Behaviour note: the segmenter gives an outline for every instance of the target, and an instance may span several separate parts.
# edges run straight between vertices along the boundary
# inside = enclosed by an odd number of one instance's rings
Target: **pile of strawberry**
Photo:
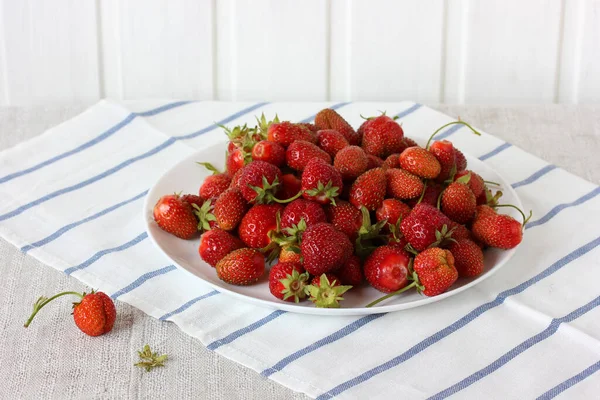
[[[406,137],[400,124],[385,114],[367,119],[356,131],[333,109],[324,109],[316,115],[314,124],[271,121],[262,116],[255,127],[241,126],[225,130],[229,138],[225,172],[219,172],[209,164],[200,163],[214,172],[200,186],[199,195],[165,195],[154,207],[154,219],[162,229],[184,239],[192,239],[202,231],[199,248],[200,258],[215,268],[219,279],[234,285],[249,285],[257,282],[266,272],[266,266],[279,259],[269,270],[269,289],[279,299],[297,302],[307,298],[320,307],[338,307],[343,293],[366,282],[388,295],[371,304],[413,288],[429,297],[444,293],[460,277],[472,278],[482,273],[484,268],[483,248],[511,249],[521,243],[523,226],[527,221],[523,212],[523,223],[495,211],[499,204],[500,190],[493,194],[482,177],[467,168],[466,157],[447,140],[430,142],[442,128],[452,124],[463,124],[479,135],[471,126],[461,121],[452,122],[435,131],[425,147]]]

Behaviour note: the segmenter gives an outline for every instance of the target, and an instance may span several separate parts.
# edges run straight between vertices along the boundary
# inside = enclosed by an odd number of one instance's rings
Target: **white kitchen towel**
[[[600,188],[549,164],[488,134],[477,137],[457,124],[443,132],[458,148],[486,162],[504,176],[518,192],[526,209],[533,209],[534,217],[525,230],[524,242],[510,263],[488,280],[460,294],[437,303],[405,311],[361,317],[320,317],[287,313],[254,306],[221,294],[174,266],[152,246],[143,227],[142,204],[147,191],[163,172],[191,152],[226,139],[217,124],[234,125],[254,122],[254,116],[263,113],[295,121],[310,121],[322,107],[334,107],[355,127],[361,123],[360,115],[375,115],[379,109],[399,117],[406,135],[423,143],[432,131],[453,119],[416,103],[243,103],[152,101],[118,104],[102,101],[82,114],[25,143],[0,153],[0,235],[28,254],[159,319],[171,321],[212,349],[290,388],[317,398],[444,398],[453,395],[459,398],[513,399],[534,398],[594,398],[600,385],[600,279]]]

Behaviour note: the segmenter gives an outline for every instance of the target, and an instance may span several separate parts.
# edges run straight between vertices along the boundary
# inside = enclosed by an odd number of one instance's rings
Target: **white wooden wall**
[[[105,97],[128,99],[161,98],[240,100],[414,100],[426,103],[600,103],[600,0],[127,0],[0,0],[0,105],[15,105],[91,101]]]

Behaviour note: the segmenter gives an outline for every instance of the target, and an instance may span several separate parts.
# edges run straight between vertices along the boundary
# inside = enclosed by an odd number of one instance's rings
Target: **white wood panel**
[[[102,46],[107,50],[102,57],[106,91],[110,94],[119,94],[124,98],[167,97],[187,99],[212,99],[214,94],[213,73],[213,2],[209,0],[173,0],[169,1],[157,0],[133,0],[128,2],[116,1],[107,2],[101,12]]]
[[[6,72],[7,67],[5,53],[5,41],[4,39],[6,35],[4,31],[3,18],[3,3],[4,2],[0,1],[0,106],[4,106],[10,104],[8,93],[8,78]]]
[[[585,22],[585,0],[571,0],[568,4],[562,3],[562,19],[561,23],[562,33],[560,40],[560,56],[557,74],[557,85],[556,102],[574,104],[578,102],[579,98],[579,83],[581,70],[582,48],[584,38]]]
[[[218,8],[218,21],[222,24],[225,11],[230,17],[226,26],[220,27],[217,34],[219,53],[218,75],[224,74],[216,80],[220,83],[227,81],[219,90],[220,98],[236,100],[327,100],[328,42],[327,14],[328,2],[320,0],[297,1],[293,0],[234,0]],[[225,30],[227,34],[219,36]]]
[[[600,0],[587,0],[583,14],[584,18],[582,23],[583,29],[582,55],[580,67],[580,77],[578,80],[578,101],[584,103],[600,103]]]
[[[333,5],[337,9],[350,6],[350,11],[332,13],[332,18],[350,18],[344,23],[336,22],[332,27],[332,56],[338,58],[332,62],[331,75],[345,76],[345,81],[338,81],[333,86],[336,97],[346,91],[345,98],[349,97],[355,100],[398,100],[409,99],[424,102],[436,102],[440,100],[440,90],[443,36],[443,2],[435,0],[414,1],[404,0],[399,1],[379,0],[356,0]],[[344,47],[342,51],[333,50]]]
[[[468,1],[468,11],[464,13],[466,28],[460,25],[451,25],[448,29],[468,29],[466,37],[454,34],[467,42],[462,42],[456,47],[454,41],[448,41],[446,58],[448,63],[454,63],[464,69],[464,98],[449,98],[450,102],[483,103],[552,103],[555,98],[559,49],[561,0],[555,0],[492,0],[488,1]],[[466,46],[466,63],[460,55],[465,53],[460,46]],[[452,0],[448,3],[450,8],[456,6]],[[445,84],[452,85],[452,81]]]
[[[5,73],[4,81],[10,104],[14,105],[27,104],[40,104],[58,101],[64,102],[73,100],[86,101],[98,98],[98,51],[96,37],[95,3],[91,1],[57,0],[51,2],[38,0],[2,0],[2,17],[0,33],[3,37]]]

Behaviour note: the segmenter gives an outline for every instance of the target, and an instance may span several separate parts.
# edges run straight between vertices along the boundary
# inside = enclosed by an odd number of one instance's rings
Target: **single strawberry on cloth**
[[[82,114],[17,147],[0,153],[0,235],[25,253],[108,294],[112,299],[127,302],[156,318],[176,323],[183,331],[201,340],[207,347],[290,388],[316,398],[444,398],[454,394],[463,398],[552,398],[562,393],[573,398],[594,398],[600,381],[600,344],[600,269],[599,188],[488,134],[477,137],[460,125],[450,126],[436,138],[451,140],[457,148],[487,163],[512,184],[526,208],[535,214],[525,228],[523,243],[509,263],[486,281],[453,297],[425,306],[399,312],[358,317],[327,317],[303,315],[263,308],[224,295],[172,265],[149,241],[140,212],[147,191],[166,169],[195,151],[226,140],[218,124],[230,126],[255,123],[255,116],[277,114],[287,120],[310,122],[321,108],[333,107],[355,128],[362,123],[360,115],[376,115],[379,109],[399,118],[405,134],[423,145],[433,130],[455,119],[414,103],[287,103],[137,102],[121,105],[103,101]],[[331,127],[344,135],[334,138],[339,142],[358,143],[343,127]],[[334,144],[320,155],[345,163]],[[385,161],[393,166],[404,160],[390,159]],[[401,191],[407,187],[386,189]]]

